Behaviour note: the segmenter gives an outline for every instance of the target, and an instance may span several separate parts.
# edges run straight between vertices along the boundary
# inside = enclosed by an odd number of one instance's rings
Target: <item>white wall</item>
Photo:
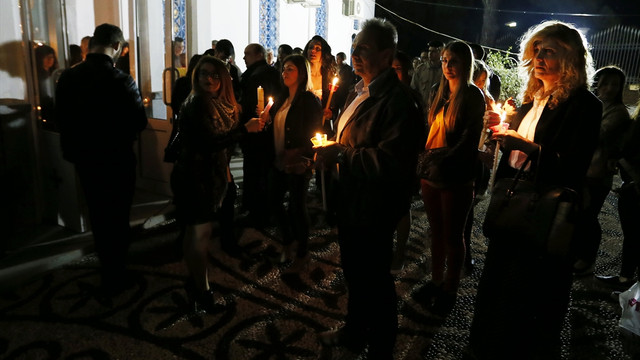
[[[3,8],[0,12],[0,25],[2,29],[0,33],[0,99],[13,99],[27,101],[27,92],[25,68],[24,50],[22,46],[22,41],[20,11],[17,1],[12,1],[10,7],[8,2],[3,2]]]
[[[67,0],[66,3],[67,31],[69,44],[80,45],[82,37],[91,36],[95,28],[95,17],[88,14],[94,14],[94,5],[93,1],[81,0]]]
[[[280,44],[288,44],[294,48],[297,47],[303,48],[311,37],[315,34],[315,9],[311,8],[305,8],[299,4],[287,4],[285,0],[280,0],[280,5],[279,38]],[[310,19],[312,20],[310,24]]]
[[[230,1],[223,0],[212,2],[210,15],[211,37],[209,40],[209,49],[211,40],[229,39],[234,46],[236,63],[243,71],[245,70],[244,61],[242,60],[244,48],[250,43],[249,34],[249,1]],[[198,14],[199,16],[203,15],[206,20],[208,14]]]

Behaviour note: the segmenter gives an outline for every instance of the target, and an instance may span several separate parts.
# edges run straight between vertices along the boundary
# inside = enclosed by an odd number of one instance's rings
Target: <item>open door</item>
[[[159,0],[137,0],[137,9],[138,59],[139,76],[138,83],[146,106],[149,125],[141,134],[139,144],[139,170],[138,187],[164,195],[171,195],[169,179],[173,164],[163,162],[165,147],[169,140],[173,124],[173,115],[170,105],[171,93],[175,80],[185,72],[184,66],[174,56],[174,30],[175,22],[172,14],[180,14],[185,17],[187,12],[174,9],[175,1]],[[186,23],[183,18],[182,24]]]

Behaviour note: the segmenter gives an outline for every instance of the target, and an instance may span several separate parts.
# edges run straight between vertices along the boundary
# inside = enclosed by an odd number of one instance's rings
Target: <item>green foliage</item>
[[[518,63],[514,54],[510,54],[502,52],[490,52],[486,58],[486,64],[500,77],[501,83],[501,88],[500,99],[495,100],[502,102],[507,98],[511,97],[519,103],[518,97],[521,89],[522,83],[518,75]]]

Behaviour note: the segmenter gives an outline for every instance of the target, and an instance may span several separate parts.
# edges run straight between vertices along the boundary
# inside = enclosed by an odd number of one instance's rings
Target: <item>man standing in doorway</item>
[[[417,91],[421,94],[422,102],[426,112],[430,107],[432,97],[432,91],[435,91],[434,85],[439,84],[442,76],[442,71],[440,59],[441,54],[444,44],[439,41],[431,41],[428,45],[428,60],[421,65],[416,69],[411,82],[411,88]]]
[[[369,359],[392,359],[397,330],[397,300],[394,281],[390,272],[394,232],[398,222],[408,209],[414,182],[417,154],[425,141],[422,111],[412,95],[411,90],[400,82],[391,66],[397,46],[397,31],[391,23],[375,18],[365,22],[353,45],[352,63],[355,71],[362,79],[355,86],[355,92],[351,93],[344,111],[338,120],[336,138],[325,146],[316,147],[318,161],[330,166],[337,164],[338,184],[337,224],[342,266],[348,293],[347,313],[344,326],[338,330],[320,334],[320,341],[327,346],[339,345],[358,350],[368,343]]]
[[[63,72],[58,82],[56,92],[56,110],[59,121],[63,157],[74,164],[86,198],[96,251],[101,263],[102,288],[109,294],[116,294],[131,285],[131,278],[126,275],[126,256],[131,239],[130,212],[134,193],[136,174],[136,160],[133,149],[133,143],[148,123],[139,90],[131,77],[113,66],[121,53],[124,40],[121,29],[111,24],[102,24],[95,29],[89,53],[84,62]]]

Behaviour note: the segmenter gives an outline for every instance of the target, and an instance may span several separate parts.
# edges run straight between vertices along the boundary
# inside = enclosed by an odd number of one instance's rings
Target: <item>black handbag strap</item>
[[[517,171],[517,172],[510,187],[507,190],[507,197],[511,197],[514,193],[517,185],[523,176],[525,172],[526,166],[531,162],[533,157],[537,156],[538,164],[539,166],[540,156],[540,146],[537,150],[528,155],[523,163]],[[534,175],[534,183],[537,176],[538,175]]]

